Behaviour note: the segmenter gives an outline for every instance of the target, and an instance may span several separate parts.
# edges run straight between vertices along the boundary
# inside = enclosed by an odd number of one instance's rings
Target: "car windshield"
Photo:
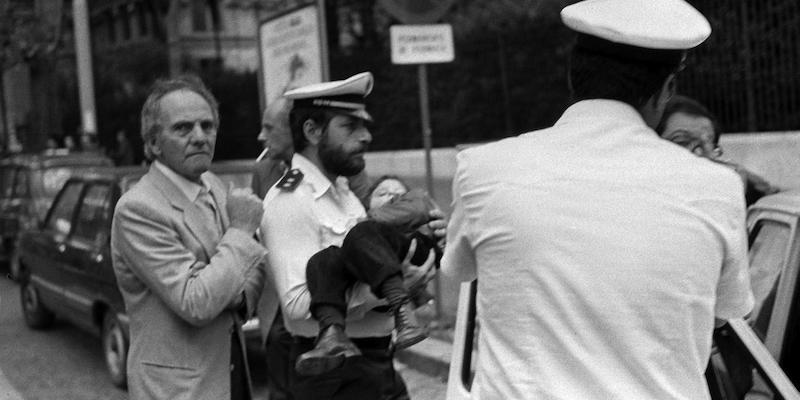
[[[44,170],[42,174],[42,183],[45,196],[49,199],[53,199],[58,192],[69,177],[74,173],[75,169],[68,167],[56,167]]]
[[[48,203],[54,199],[56,195],[63,185],[71,176],[90,171],[95,170],[97,166],[61,166],[57,167],[52,167],[42,170],[42,187],[44,196]]]
[[[11,197],[14,188],[13,184],[14,180],[13,180],[15,168],[8,166],[0,169],[0,198],[7,198]]]

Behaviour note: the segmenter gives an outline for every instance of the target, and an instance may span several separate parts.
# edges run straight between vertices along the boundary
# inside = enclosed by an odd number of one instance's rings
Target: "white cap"
[[[585,0],[566,7],[561,11],[562,21],[571,29],[581,33],[616,43],[648,49],[665,50],[686,50],[696,47],[710,36],[711,30],[709,22],[703,15],[684,0]]]
[[[366,110],[365,101],[366,96],[371,92],[373,85],[373,75],[369,72],[362,72],[344,80],[326,82],[308,85],[287,91],[284,95],[287,99],[294,100],[294,108],[303,107],[326,108],[369,121],[373,120]]]

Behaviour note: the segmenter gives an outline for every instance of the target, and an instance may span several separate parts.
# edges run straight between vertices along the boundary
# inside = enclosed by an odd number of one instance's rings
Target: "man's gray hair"
[[[212,111],[214,120],[217,125],[219,124],[218,103],[213,95],[198,77],[191,75],[185,75],[174,78],[157,80],[153,85],[141,111],[141,135],[144,146],[144,153],[145,157],[148,161],[152,161],[153,157],[151,146],[151,142],[155,137],[164,127],[160,126],[159,122],[160,112],[160,100],[169,93],[181,90],[187,90],[196,93],[205,99]]]

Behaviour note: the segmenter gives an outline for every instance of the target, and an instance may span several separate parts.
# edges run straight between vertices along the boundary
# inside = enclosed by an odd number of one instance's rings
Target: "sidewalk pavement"
[[[446,380],[448,375],[452,344],[444,340],[432,337],[431,337],[413,346],[395,353],[397,359],[412,368],[422,373],[432,377],[437,377]]]
[[[1,369],[0,371],[0,400],[21,400],[23,399],[19,392],[16,390],[6,378]]]
[[[452,344],[453,330],[450,324],[438,324],[437,321],[429,321],[431,332],[430,336],[425,340],[408,348],[396,352],[395,356],[399,361],[416,370],[431,377],[437,377],[444,381],[448,378],[449,367],[452,350]]]

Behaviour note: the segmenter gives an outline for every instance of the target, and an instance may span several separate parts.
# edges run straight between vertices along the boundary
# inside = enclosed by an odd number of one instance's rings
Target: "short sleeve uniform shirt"
[[[341,246],[344,237],[355,224],[366,217],[365,209],[357,197],[349,188],[347,178],[339,177],[333,183],[313,164],[301,154],[294,154],[291,166],[303,173],[303,178],[294,190],[269,190],[264,200],[265,213],[261,223],[262,240],[270,251],[268,277],[275,284],[281,304],[286,328],[294,335],[312,338],[317,336],[319,326],[309,313],[310,296],[306,284],[306,265],[312,255],[329,246]],[[389,314],[369,311],[361,315],[348,315],[346,333],[351,337],[374,337],[391,335],[393,322]],[[364,296],[372,296],[367,285],[357,284],[351,294],[349,306],[354,306],[364,302]]]

